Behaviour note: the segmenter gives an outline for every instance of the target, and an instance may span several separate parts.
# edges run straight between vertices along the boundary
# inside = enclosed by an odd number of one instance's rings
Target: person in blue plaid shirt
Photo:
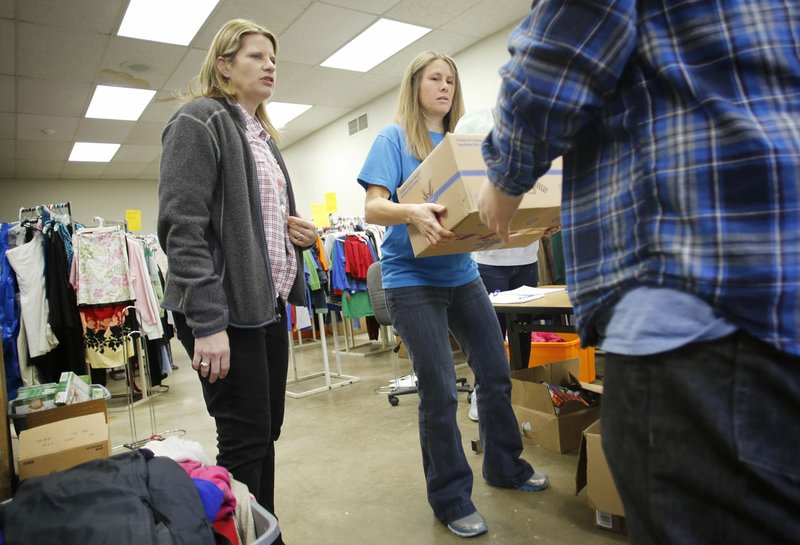
[[[478,201],[482,220],[505,238],[521,197],[561,154],[564,158],[562,215],[568,287],[583,345],[599,345],[607,352],[603,414],[603,445],[623,503],[632,543],[680,544],[713,543],[798,543],[800,526],[800,2],[772,0],[540,1],[509,37],[510,61],[502,67],[496,125],[482,147],[490,174]]]

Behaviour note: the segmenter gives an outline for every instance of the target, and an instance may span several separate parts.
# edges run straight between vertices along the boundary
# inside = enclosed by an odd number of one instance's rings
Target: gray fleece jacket
[[[160,168],[158,234],[159,242],[167,255],[169,268],[162,307],[183,314],[195,337],[204,337],[232,327],[258,327],[276,321],[276,294],[272,279],[263,226],[255,164],[245,133],[245,121],[239,110],[222,99],[200,98],[184,105],[168,122],[162,136],[163,149]],[[288,300],[293,304],[304,304],[306,289],[301,248],[294,248],[299,270]],[[291,215],[297,215],[291,182],[281,155],[271,138],[270,146],[285,176]]]

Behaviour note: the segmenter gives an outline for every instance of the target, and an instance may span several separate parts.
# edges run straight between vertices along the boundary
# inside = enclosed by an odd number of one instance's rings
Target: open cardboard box
[[[525,246],[542,237],[548,228],[560,226],[561,182],[561,158],[555,160],[550,171],[538,180],[536,184],[524,197],[511,223],[511,241],[505,245],[499,235],[492,233],[480,222],[477,206],[477,198],[482,184],[487,178],[487,169],[480,149],[485,135],[447,133],[442,141],[398,189],[398,199],[400,203],[414,203],[435,202],[446,206],[447,210],[440,218],[441,225],[457,234],[455,240],[439,246],[430,246],[425,236],[413,225],[407,226],[415,257],[421,257]]]
[[[26,429],[19,434],[18,453],[18,472],[20,480],[49,474],[69,468],[84,462],[109,456],[111,451],[105,399],[97,399],[33,413],[26,415]]]
[[[576,449],[580,446],[583,430],[589,425],[600,418],[600,406],[589,407],[577,401],[567,401],[557,414],[552,402],[548,387],[542,381],[552,384],[561,385],[569,382],[569,375],[578,376],[580,368],[579,358],[570,359],[536,367],[511,371],[512,392],[511,397],[512,406],[522,433],[523,441],[540,445],[551,450],[562,453]]]
[[[576,495],[586,486],[588,503],[595,511],[595,526],[620,533],[627,534],[627,529],[624,516],[624,509],[608,466],[601,442],[601,422],[599,419],[584,430],[579,456],[578,469],[576,475]]]

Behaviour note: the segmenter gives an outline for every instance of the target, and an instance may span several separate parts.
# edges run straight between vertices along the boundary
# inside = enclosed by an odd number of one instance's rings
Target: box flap
[[[105,399],[96,399],[79,403],[57,407],[52,409],[26,414],[26,420],[27,428],[35,427],[75,417],[98,413],[102,413],[106,422],[107,420]]]
[[[589,504],[597,510],[612,515],[624,516],[624,509],[608,466],[601,442],[601,421],[599,420],[584,429],[579,456],[578,469],[576,475],[576,495],[583,487],[587,487],[587,497]]]

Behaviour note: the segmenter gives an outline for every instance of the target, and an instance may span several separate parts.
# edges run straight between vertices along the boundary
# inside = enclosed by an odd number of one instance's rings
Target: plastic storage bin
[[[595,347],[581,348],[579,337],[576,333],[557,333],[566,342],[531,342],[531,348],[528,367],[535,367],[572,358],[578,358],[580,362],[580,373],[579,380],[583,382],[592,382],[596,379],[595,368]],[[506,348],[508,352],[508,342]]]
[[[257,538],[251,545],[268,545],[274,543],[280,532],[277,519],[270,512],[255,501],[251,501],[251,511],[254,521]]]

